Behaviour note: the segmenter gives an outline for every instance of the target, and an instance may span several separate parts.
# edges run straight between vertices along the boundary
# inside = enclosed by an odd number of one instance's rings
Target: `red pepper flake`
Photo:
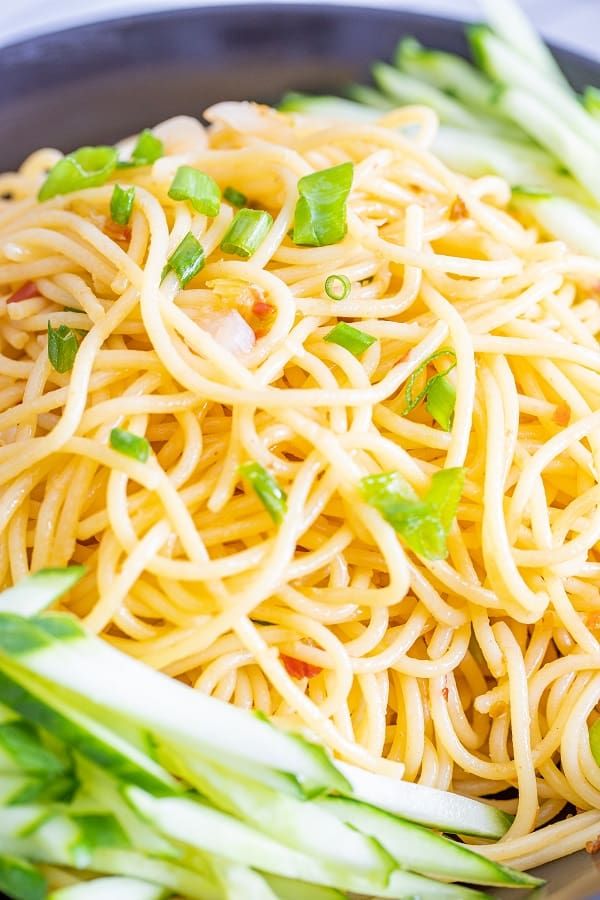
[[[305,678],[311,678],[321,673],[322,668],[283,654],[281,654],[281,659],[289,675],[294,678],[299,680]]]
[[[571,414],[570,408],[564,404],[559,404],[556,408],[553,414],[552,419],[556,424],[562,427],[568,426],[570,422]]]
[[[274,311],[274,306],[271,304],[261,299],[255,301],[252,307],[252,313],[258,318],[263,319],[271,315]]]
[[[106,222],[104,227],[104,231],[107,236],[120,243],[129,243],[131,239],[131,229],[129,225],[123,226],[111,220]]]
[[[39,291],[35,282],[31,281],[27,281],[5,301],[8,303],[18,302],[30,299],[39,295]]]
[[[448,687],[444,687],[441,692],[444,700],[447,701],[449,697],[449,691]]]
[[[449,218],[451,221],[455,221],[468,218],[468,210],[466,205],[460,196],[457,196],[450,207],[449,214]]]
[[[585,846],[586,852],[590,854],[595,854],[600,852],[600,833],[595,839],[587,842]]]

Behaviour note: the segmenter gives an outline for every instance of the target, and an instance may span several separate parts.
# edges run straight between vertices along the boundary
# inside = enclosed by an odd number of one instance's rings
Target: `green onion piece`
[[[164,146],[162,141],[153,134],[151,130],[145,128],[140,134],[129,160],[119,160],[116,167],[121,169],[139,167],[153,164],[158,159],[164,155]]]
[[[351,283],[348,277],[342,274],[332,274],[326,279],[324,287],[325,292],[330,299],[336,301],[341,301],[347,298],[351,290]]]
[[[597,719],[591,727],[589,733],[590,746],[592,754],[596,763],[600,768],[600,719]]]
[[[359,357],[378,339],[344,322],[340,322],[329,332],[325,335],[324,340],[338,345],[347,350],[355,356]]]
[[[38,193],[38,201],[44,201],[58,195],[62,195],[87,188],[102,186],[108,179],[116,167],[117,161],[117,152],[113,147],[105,146],[90,147],[85,146],[65,156],[54,165]]]
[[[190,201],[194,209],[201,214],[213,217],[217,215],[220,209],[221,195],[220,189],[214,178],[190,166],[179,166],[168,193],[169,197],[177,201]]]
[[[205,263],[204,251],[202,246],[190,231],[183,239],[168,260],[162,274],[162,280],[170,270],[175,273],[182,287],[183,287],[202,269]]]
[[[250,485],[275,523],[280,525],[287,510],[286,494],[276,481],[259,463],[249,462],[239,467],[239,473]]]
[[[296,204],[294,224],[293,241],[298,245],[323,246],[337,243],[343,239],[347,231],[346,216],[346,203],[352,184],[354,166],[348,162],[302,177],[298,183],[299,199]]]
[[[247,196],[232,186],[228,186],[224,189],[223,198],[233,205],[239,208],[244,207],[247,203]]]
[[[48,357],[53,368],[60,373],[66,373],[72,369],[77,352],[79,348],[79,342],[73,329],[63,324],[54,329],[48,320]]]
[[[407,381],[405,392],[405,406],[401,415],[408,415],[425,397],[428,411],[443,429],[447,431],[451,428],[456,397],[456,391],[451,382],[445,377],[456,365],[456,356],[453,350],[446,348],[442,348],[427,358],[411,375]],[[451,361],[447,368],[442,372],[437,373],[428,379],[424,387],[417,395],[413,395],[415,383],[419,377],[433,361],[442,356],[449,356]]]
[[[114,187],[110,205],[111,217],[115,223],[124,226],[128,224],[132,212],[135,195],[135,186],[124,188],[117,184]]]
[[[150,446],[147,439],[126,430],[118,428],[112,428],[110,435],[110,443],[112,448],[121,453],[143,463],[148,460],[150,453]]]
[[[252,256],[262,243],[272,226],[273,220],[270,214],[265,211],[243,208],[238,211],[222,240],[220,247],[226,253],[237,255],[246,259]]]
[[[367,503],[377,509],[383,517],[405,541],[410,548],[421,557],[431,560],[444,559],[447,555],[447,537],[455,517],[464,483],[464,468],[448,468],[433,475],[429,490],[423,499],[419,498],[412,488],[398,472],[383,473],[362,478],[360,484],[363,496]]]
[[[427,393],[426,408],[435,421],[447,432],[451,430],[456,400],[456,390],[452,382],[443,375],[438,375],[430,380]]]

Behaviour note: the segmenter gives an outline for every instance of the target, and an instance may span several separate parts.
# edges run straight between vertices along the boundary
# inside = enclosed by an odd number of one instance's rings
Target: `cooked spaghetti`
[[[209,128],[180,117],[153,130],[165,153],[153,162],[117,169],[102,183],[37,201],[38,191],[61,154],[43,149],[0,180],[0,401],[0,583],[5,586],[40,568],[82,562],[88,571],[64,604],[116,647],[203,691],[319,737],[338,757],[376,772],[483,798],[517,815],[506,839],[481,851],[525,869],[581,848],[600,831],[600,770],[591,754],[588,729],[598,717],[600,694],[600,351],[600,261],[576,254],[510,212],[510,187],[498,177],[466,178],[447,169],[429,150],[437,127],[434,113],[423,107],[404,107],[369,125],[318,120],[248,104],[221,104],[208,111]],[[293,241],[300,178],[346,163],[353,163],[345,237],[318,247]],[[462,495],[450,518],[431,513],[442,547],[435,552],[413,538],[433,508],[428,491],[441,470],[460,473]],[[224,196],[208,216],[171,188],[183,165],[217,182]],[[239,249],[230,225],[242,205],[265,225],[254,246]],[[386,505],[391,496],[407,514],[400,528]],[[204,251],[183,259],[194,271],[182,277],[182,246]],[[570,805],[578,813],[534,833]],[[123,160],[131,156],[134,138],[118,148]],[[458,485],[441,486],[441,505]],[[433,385],[444,395],[436,407]]]

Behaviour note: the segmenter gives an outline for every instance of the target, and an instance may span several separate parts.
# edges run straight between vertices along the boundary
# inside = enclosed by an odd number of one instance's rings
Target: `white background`
[[[37,33],[100,18],[107,18],[125,13],[187,6],[220,5],[231,0],[143,0],[0,0],[0,45]],[[600,57],[600,0],[522,0],[536,23],[552,41],[581,50],[594,57]],[[371,5],[413,9],[422,12],[435,12],[468,18],[478,18],[478,0],[371,0]],[[369,0],[346,0],[345,5],[360,4],[369,6]],[[322,0],[303,0],[318,3]],[[285,3],[291,0],[278,0]],[[324,0],[331,3],[337,0]]]

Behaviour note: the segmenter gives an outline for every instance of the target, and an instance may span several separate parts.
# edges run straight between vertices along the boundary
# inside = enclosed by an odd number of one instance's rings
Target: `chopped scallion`
[[[426,559],[433,560],[444,559],[447,555],[447,537],[455,517],[464,483],[464,468],[448,468],[433,475],[429,490],[422,500],[398,472],[388,472],[361,478],[361,491],[366,502],[378,510],[384,518],[405,541],[414,552]]]
[[[241,465],[238,472],[250,485],[275,523],[280,525],[287,510],[286,494],[273,477],[258,462],[251,462]]]
[[[111,217],[115,223],[124,226],[128,224],[132,212],[135,195],[135,186],[124,188],[117,184],[114,187],[110,205]]]
[[[243,208],[238,211],[221,242],[221,249],[226,253],[248,258],[252,256],[263,242],[273,223],[271,215],[265,211]]]
[[[173,271],[176,275],[183,288],[203,267],[205,262],[204,251],[202,246],[193,234],[190,231],[183,239],[168,260],[162,275],[163,279],[169,271]]]
[[[48,174],[38,194],[38,201],[44,201],[57,196],[88,188],[102,186],[108,179],[116,167],[117,161],[117,152],[113,147],[105,146],[90,147],[85,146],[65,156],[55,164]]]
[[[227,186],[223,192],[223,198],[234,206],[239,208],[244,207],[247,203],[247,196],[232,186]]]
[[[346,203],[351,188],[353,176],[353,164],[349,162],[302,177],[298,183],[299,199],[296,204],[293,237],[295,244],[313,246],[323,246],[337,243],[343,239],[347,231],[346,216]]]
[[[324,340],[338,345],[347,350],[355,356],[359,357],[378,339],[345,322],[340,322],[330,331],[325,335]]]
[[[132,152],[130,160],[123,160],[118,162],[118,168],[124,168],[139,167],[153,164],[158,159],[164,155],[164,146],[162,141],[158,138],[148,129],[144,129],[140,134],[136,144]]]
[[[177,201],[189,201],[196,211],[207,216],[215,217],[220,210],[221,194],[219,186],[212,177],[190,166],[185,165],[178,168],[168,193],[169,197]]]
[[[112,428],[110,435],[110,444],[113,449],[142,463],[148,460],[150,453],[150,446],[148,441],[145,437],[139,436],[121,428]]]
[[[351,283],[348,277],[342,274],[332,274],[326,279],[324,287],[325,292],[330,299],[336,301],[341,301],[347,298],[351,290]]]
[[[77,352],[79,348],[79,343],[75,331],[62,323],[58,328],[54,329],[48,320],[48,357],[51,364],[56,371],[60,373],[66,373],[72,369]]]
[[[445,377],[456,365],[456,355],[450,348],[443,348],[429,356],[411,375],[407,381],[405,392],[405,406],[401,415],[408,415],[425,397],[427,410],[444,430],[449,431],[452,425],[456,396],[456,391],[453,384]],[[428,379],[424,387],[415,395],[413,394],[416,381],[433,361],[441,356],[448,356],[451,361],[447,368]]]
[[[591,727],[589,731],[590,748],[595,761],[600,768],[600,719],[597,719]]]

